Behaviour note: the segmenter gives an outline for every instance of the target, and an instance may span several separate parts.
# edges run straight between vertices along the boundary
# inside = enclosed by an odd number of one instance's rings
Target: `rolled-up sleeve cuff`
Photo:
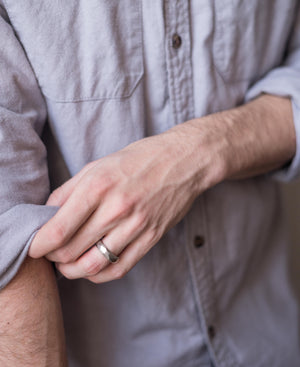
[[[22,204],[14,207],[1,215],[1,231],[2,229],[0,252],[0,289],[4,288],[15,276],[26,257],[31,243],[38,229],[52,217],[57,212],[58,208],[49,206],[39,205]]]
[[[294,125],[296,134],[296,152],[291,162],[282,168],[271,173],[271,177],[277,180],[286,182],[294,180],[300,177],[300,70],[289,67],[280,67],[270,72],[262,79],[253,85],[248,91],[245,98],[245,103],[255,98],[264,93],[283,97],[287,97],[291,99],[292,104]]]

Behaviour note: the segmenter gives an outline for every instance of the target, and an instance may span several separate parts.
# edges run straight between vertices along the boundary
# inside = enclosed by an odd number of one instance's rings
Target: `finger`
[[[68,279],[77,279],[82,278],[85,276],[94,275],[109,265],[109,261],[102,255],[96,246],[93,246],[90,250],[81,256],[76,262],[67,264],[57,263],[56,264],[57,269]]]
[[[60,272],[68,278],[74,279],[77,278],[81,278],[97,274],[100,271],[110,263],[99,250],[99,249],[94,246],[86,252],[76,261],[67,263],[61,261],[58,265]],[[135,239],[140,234],[144,227],[138,225],[136,218],[130,218],[130,220],[125,220],[118,226],[116,230],[113,230],[104,237],[103,242],[107,248],[115,254],[119,255],[127,245]],[[53,256],[49,259],[53,262]],[[66,256],[70,255],[65,251]]]
[[[60,221],[61,211],[59,210],[56,215],[45,224],[37,233],[34,238],[28,251],[28,255],[34,258],[39,258],[45,255],[50,251],[56,248],[61,246],[64,241],[71,235],[70,230],[68,234],[68,227],[61,225]],[[80,180],[84,174],[94,167],[97,162],[96,161],[88,164],[76,175],[59,188],[52,193],[49,198],[46,204],[49,205],[58,206],[63,205],[72,193],[76,185]],[[89,210],[86,214],[87,217],[91,211],[93,210]]]
[[[97,209],[66,244],[46,255],[47,259],[53,262],[66,263],[74,262],[100,239],[106,234],[106,241],[112,244],[113,248],[112,251],[120,251],[139,234],[144,227],[144,222],[140,221],[140,216],[134,214],[128,218],[114,218],[105,206]],[[117,226],[118,231],[113,231],[111,230]],[[118,247],[114,247],[116,243]]]
[[[99,208],[92,213],[86,222],[82,225],[65,245],[59,248],[52,251],[46,255],[47,259],[53,262],[64,263],[72,263],[76,261],[80,256],[90,248],[101,238],[113,228],[114,223],[110,223],[105,217],[101,208]]]
[[[75,187],[84,174],[90,169],[97,163],[97,161],[93,161],[88,164],[74,176],[67,181],[62,185],[52,192],[48,199],[46,203],[46,205],[51,206],[62,206],[66,201],[69,197],[73,191]]]
[[[100,194],[92,192],[88,194],[89,189],[86,185],[84,178],[81,178],[83,182],[79,182],[78,184],[66,202],[58,211],[37,233],[29,249],[29,256],[36,258],[42,257],[58,248],[64,246],[95,210],[100,203]]]
[[[103,198],[107,199],[107,194],[112,186],[112,177],[101,172],[103,171],[90,169],[79,181],[70,196],[64,204],[58,211],[38,232],[30,247],[30,251],[29,255],[34,258],[38,258],[46,255],[55,250],[64,246],[87,220],[90,216],[100,205]],[[109,213],[106,217],[111,218],[111,222],[118,219],[123,216],[127,215],[131,208],[127,205],[119,204],[109,200],[104,200],[103,207],[105,213]]]
[[[146,254],[155,244],[157,241],[156,236],[148,232],[143,235],[139,237],[126,248],[120,255],[120,259],[116,264],[112,264],[106,267],[95,275],[89,276],[85,278],[89,280],[94,283],[98,284],[106,282],[123,278],[127,274]]]

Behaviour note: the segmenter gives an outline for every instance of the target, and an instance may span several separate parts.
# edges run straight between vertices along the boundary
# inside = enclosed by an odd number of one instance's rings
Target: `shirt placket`
[[[201,329],[205,336],[206,344],[215,367],[238,367],[237,361],[227,345],[226,339],[219,328],[218,321],[217,300],[215,296],[214,284],[210,245],[210,238],[207,223],[207,217],[205,207],[205,192],[195,202],[192,209],[185,218],[186,238],[186,249],[189,262],[193,286],[201,325]]]
[[[191,48],[189,6],[189,1],[185,0],[166,0],[164,3],[165,29],[166,33],[165,43],[166,55],[166,61],[168,76],[168,88],[173,120],[174,124],[178,124],[193,118],[194,114],[193,84],[192,77]]]
[[[185,226],[187,238],[186,243],[187,254],[189,261],[192,280],[201,326],[199,332],[204,332],[207,342],[207,346],[215,366],[226,367],[238,366],[236,362],[226,346],[223,338],[217,327],[217,315],[215,301],[213,275],[211,267],[209,243],[209,236],[206,224],[205,205],[204,194],[197,200],[191,211],[187,216],[185,220]],[[187,0],[165,0],[164,5],[165,27],[165,37],[166,61],[168,76],[168,86],[170,103],[174,125],[188,120],[194,118],[194,95],[193,91],[191,45],[190,18],[190,2]]]

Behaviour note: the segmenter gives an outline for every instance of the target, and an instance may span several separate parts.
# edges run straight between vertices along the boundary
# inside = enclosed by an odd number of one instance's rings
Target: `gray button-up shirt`
[[[123,280],[97,286],[85,280],[59,280],[71,367],[167,367],[234,366],[265,367],[300,366],[297,332],[297,309],[288,281],[286,259],[287,245],[277,184],[273,177],[289,180],[300,174],[300,26],[298,1],[294,0],[75,0],[0,0],[0,284],[3,288],[16,273],[25,256],[35,231],[53,215],[57,208],[42,205],[50,193],[45,146],[40,137],[44,124],[48,122],[70,175],[74,175],[87,163],[117,150],[138,139],[162,132],[184,121],[236,106],[264,92],[292,98],[298,151],[290,165],[272,175],[219,184],[199,197],[186,217],[161,240]],[[55,179],[60,180],[62,173],[55,172]]]

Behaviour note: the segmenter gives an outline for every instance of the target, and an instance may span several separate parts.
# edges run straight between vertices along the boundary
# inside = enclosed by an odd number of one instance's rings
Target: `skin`
[[[45,259],[41,259],[35,260],[28,257],[23,264],[18,273],[14,278],[0,293],[0,307],[1,311],[0,326],[0,365],[3,367],[40,367],[44,366],[51,367],[67,367],[64,334],[60,303],[54,274],[52,265]]]
[[[86,278],[95,283],[100,283],[123,277],[157,242],[165,232],[183,218],[196,197],[207,189],[224,180],[245,178],[271,171],[289,162],[295,153],[296,143],[291,103],[288,99],[263,95],[247,105],[184,123],[175,127],[163,134],[138,141],[116,153],[89,164],[50,196],[47,204],[61,206],[56,215],[39,230],[32,243],[29,252],[30,257],[25,262],[11,283],[0,292],[0,365],[5,367],[34,366],[67,367],[60,303],[52,267],[44,257],[54,262],[62,274],[69,278]],[[93,244],[103,236],[106,246],[121,257],[117,264],[110,264]]]
[[[100,283],[122,278],[158,241],[167,231],[182,219],[198,195],[224,180],[245,178],[271,171],[290,161],[296,151],[296,142],[291,104],[289,99],[267,95],[263,95],[255,100],[241,107],[186,122],[177,126],[162,134],[140,140],[115,153],[91,163],[52,194],[49,198],[47,205],[61,206],[56,215],[39,230],[30,247],[29,254],[32,258],[40,258],[44,256],[55,263],[60,272],[69,279],[86,278],[95,283]],[[120,262],[111,265],[94,245],[101,237],[109,249],[120,256]]]

